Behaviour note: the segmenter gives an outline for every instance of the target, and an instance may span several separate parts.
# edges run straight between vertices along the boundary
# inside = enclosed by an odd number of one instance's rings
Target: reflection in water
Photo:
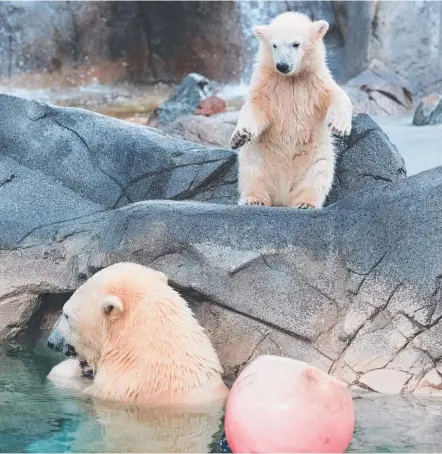
[[[0,348],[0,452],[215,452],[219,450],[218,444],[222,431],[221,423],[222,412],[219,407],[194,408],[190,411],[182,408],[164,410],[115,405],[78,397],[74,391],[57,389],[45,376],[54,365],[64,358],[46,347],[43,341],[20,346],[16,345],[6,345]],[[349,452],[438,452],[442,443],[442,400],[365,394],[355,398],[356,416],[356,429]]]

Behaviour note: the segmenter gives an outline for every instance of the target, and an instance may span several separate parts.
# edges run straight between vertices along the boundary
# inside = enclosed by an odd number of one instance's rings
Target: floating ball
[[[351,395],[346,386],[334,378],[314,367],[302,362],[287,358],[272,356],[260,356],[244,369],[234,384],[228,398],[225,421],[225,434],[231,450],[235,453],[343,453],[349,447],[354,428],[354,410]]]

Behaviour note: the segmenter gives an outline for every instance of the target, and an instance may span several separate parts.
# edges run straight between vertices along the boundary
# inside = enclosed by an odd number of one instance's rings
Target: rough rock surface
[[[88,82],[95,76],[102,83],[111,83],[117,80],[137,82],[154,81],[179,81],[190,72],[203,72],[207,77],[226,82],[248,82],[258,41],[253,35],[252,26],[262,23],[266,23],[279,13],[290,10],[303,12],[315,20],[324,19],[330,23],[330,28],[325,38],[331,70],[341,83],[363,72],[371,59],[378,59],[409,81],[413,94],[426,95],[441,89],[442,60],[440,56],[442,47],[439,32],[442,22],[442,2],[432,1],[423,2],[361,1],[320,1],[285,1],[225,2],[221,1],[125,2],[17,2],[0,2],[0,77],[19,82],[33,80],[35,88],[40,88],[42,81],[49,85],[61,80],[70,83]]]
[[[170,136],[188,141],[205,145],[212,147],[220,147],[228,149],[230,148],[229,140],[235,127],[235,124],[227,123],[215,117],[208,117],[193,115],[181,117],[169,124],[163,126],[159,125],[160,128]]]
[[[0,95],[0,107],[9,113],[0,119],[1,138],[0,145],[2,159],[11,159],[9,166],[4,168],[1,180],[12,179],[18,190],[23,191],[21,183],[14,177],[22,166],[30,169],[28,179],[37,171],[62,188],[51,197],[46,194],[48,204],[59,204],[57,197],[63,198],[66,191],[73,191],[79,197],[104,209],[111,208],[146,199],[168,199],[175,200],[192,199],[216,202],[230,200],[235,192],[236,172],[235,167],[236,155],[228,150],[204,148],[193,143],[172,139],[159,130],[134,125],[84,110],[69,108],[58,108],[9,96]],[[78,215],[67,207],[63,212],[66,219]],[[39,190],[37,185],[28,189],[38,197]],[[1,208],[13,200],[1,197],[2,201]],[[41,215],[37,209],[34,216]],[[56,220],[48,217],[50,222]]]
[[[413,1],[407,2],[378,1],[372,2],[373,12],[369,42],[367,48],[367,55],[369,60],[376,58],[384,63],[409,82],[412,94],[428,94],[441,89],[442,58],[440,58],[442,50],[442,42],[440,38],[440,32],[442,25],[442,2],[423,2]]]
[[[21,86],[29,84],[35,88],[39,88],[43,85],[87,83],[97,76],[101,83],[112,83],[118,80],[135,82],[153,77],[152,70],[149,66],[149,56],[148,43],[144,35],[143,25],[137,2],[67,2],[7,1],[0,3],[0,78],[10,78]]]
[[[408,114],[413,105],[413,101],[411,92],[406,81],[396,74],[391,71],[380,61],[374,60],[370,64],[368,68],[355,77],[348,81],[343,87],[346,91],[352,100],[354,111],[356,113],[365,113],[371,115],[386,115],[393,116]]]
[[[233,153],[226,150],[213,150],[168,137],[156,131],[75,109],[57,108],[3,96],[0,105],[9,115],[0,119],[1,153],[9,166],[0,189],[0,208],[9,200],[10,208],[1,216],[4,227],[0,231],[0,338],[13,337],[32,325],[43,311],[58,310],[63,300],[96,271],[118,261],[131,260],[162,270],[189,301],[211,337],[225,367],[226,378],[231,381],[254,356],[266,353],[286,355],[308,361],[354,386],[378,388],[382,392],[433,392],[438,386],[442,312],[441,292],[442,256],[434,252],[442,249],[442,167],[405,179],[400,156],[367,116],[355,117],[356,129],[341,159],[363,179],[365,161],[357,165],[359,149],[370,146],[364,141],[372,137],[373,162],[390,162],[392,171],[386,179],[367,176],[359,191],[350,186],[335,203],[321,210],[303,211],[278,208],[245,207],[195,202],[196,194],[182,189],[218,167],[223,160],[226,173],[211,185],[211,195],[236,185],[226,185],[225,175],[234,171]],[[33,207],[41,188],[52,183],[78,195],[77,213],[71,205],[54,212],[58,193],[46,192],[48,207]],[[143,177],[143,189],[116,205],[122,191],[118,183],[113,191],[106,173],[121,182]],[[165,169],[151,182],[152,169]],[[192,166],[201,169],[192,173],[181,173]],[[145,198],[168,198],[172,200],[141,201]],[[166,189],[174,183],[180,187],[180,191]],[[337,175],[343,178],[347,170],[340,168]],[[356,164],[349,165],[352,154]],[[378,387],[385,380],[390,385]]]
[[[435,93],[421,100],[416,108],[413,119],[413,124],[418,126],[427,125],[442,124],[442,95]]]
[[[109,209],[148,199],[193,200],[231,204],[237,202],[237,186],[236,153],[230,150],[204,147],[187,141],[173,139],[157,129],[138,126],[80,109],[50,107],[44,104],[4,95],[0,95],[0,107],[9,114],[0,118],[1,139],[0,144],[1,155],[9,164],[3,168],[0,181],[13,180],[14,185],[9,185],[8,196],[0,197],[3,204],[17,210],[13,197],[24,199],[24,187],[16,177],[21,167],[29,168],[30,172],[21,171],[28,179],[37,171],[41,174],[42,188],[37,192],[30,182],[27,193],[30,207],[34,205],[34,196],[40,205],[47,199],[48,206],[66,204],[66,209],[60,211],[60,220],[48,216],[49,222],[74,218],[82,212],[70,208],[71,192],[94,209]],[[362,115],[354,118],[354,133],[344,142],[337,143],[340,148],[336,184],[329,201],[334,201],[366,185],[377,184],[402,178],[405,173],[403,159],[380,129],[369,117]],[[60,185],[62,189],[56,193],[60,200],[45,195],[43,183],[47,180],[47,185]],[[40,211],[30,212],[28,220],[16,220],[21,225],[36,225]],[[19,238],[21,229],[7,230],[7,234]],[[194,117],[197,122],[211,121],[216,118]],[[228,115],[223,113],[225,123],[230,125]],[[5,218],[2,222],[12,222]]]

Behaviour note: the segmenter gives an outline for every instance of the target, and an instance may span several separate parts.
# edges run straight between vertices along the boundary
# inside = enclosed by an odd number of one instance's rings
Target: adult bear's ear
[[[101,303],[101,308],[105,316],[109,317],[114,318],[118,317],[123,311],[123,304],[122,300],[118,297],[113,295],[105,296]]]
[[[163,273],[159,271],[156,271],[157,275],[161,281],[167,284],[168,282],[168,280],[167,276]]]

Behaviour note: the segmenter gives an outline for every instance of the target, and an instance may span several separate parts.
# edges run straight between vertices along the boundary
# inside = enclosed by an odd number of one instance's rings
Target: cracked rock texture
[[[16,336],[59,309],[73,291],[97,270],[119,261],[133,261],[162,270],[188,301],[207,330],[223,362],[226,380],[230,381],[257,355],[269,353],[305,360],[351,385],[386,393],[411,392],[436,395],[442,387],[441,345],[442,299],[440,288],[442,269],[442,209],[442,167],[406,179],[402,159],[382,131],[366,116],[355,116],[353,136],[340,146],[336,185],[329,206],[321,210],[306,211],[278,208],[232,206],[236,199],[235,153],[167,137],[162,132],[75,109],[55,108],[2,95],[0,105],[7,114],[0,119],[2,164],[0,178],[0,339]]]

